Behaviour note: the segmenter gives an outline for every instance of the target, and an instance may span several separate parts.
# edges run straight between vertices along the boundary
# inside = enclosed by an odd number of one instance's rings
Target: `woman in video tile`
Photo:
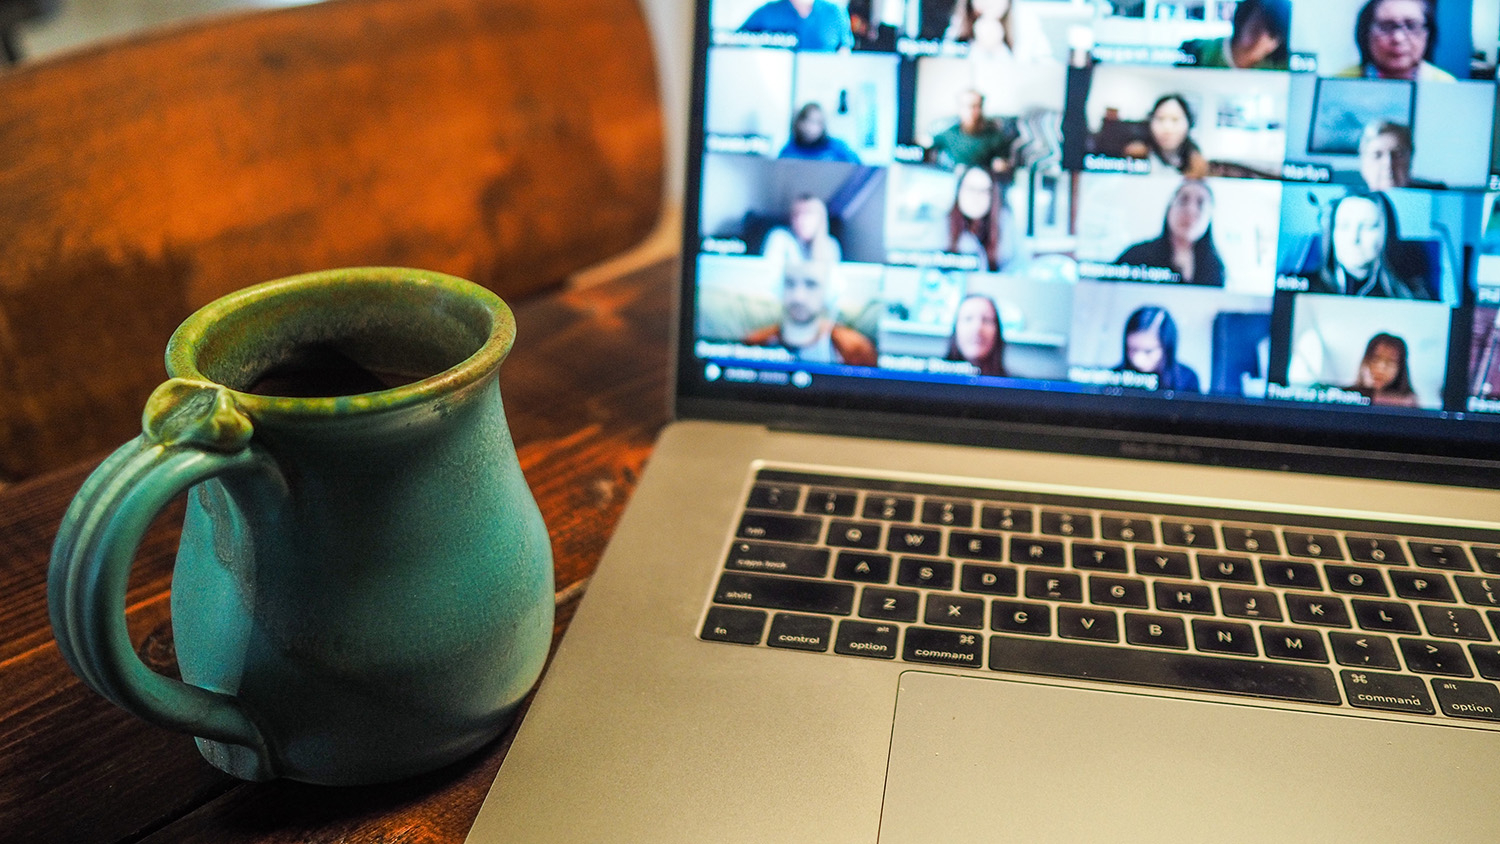
[[[1149,158],[1163,163],[1190,178],[1203,178],[1209,174],[1209,164],[1190,135],[1196,119],[1182,94],[1172,93],[1160,97],[1149,112],[1146,139],[1129,142],[1124,149],[1125,156],[1133,158]]]
[[[1225,38],[1194,39],[1183,42],[1179,49],[1189,58],[1182,63],[1197,67],[1272,70],[1287,70],[1289,65],[1289,33],[1291,12],[1289,0],[1243,0],[1235,8],[1230,36]]]
[[[1382,332],[1373,336],[1367,344],[1355,382],[1349,389],[1369,397],[1373,405],[1407,407],[1419,407],[1417,397],[1412,387],[1408,363],[1407,345],[1403,339],[1391,334]]]
[[[970,294],[960,302],[948,350],[945,359],[949,361],[965,361],[977,367],[979,376],[1003,376],[1007,375],[1003,361],[1005,347],[998,309],[992,299],[982,294]]]
[[[1157,376],[1156,389],[1183,392],[1201,392],[1199,377],[1191,368],[1177,361],[1178,334],[1176,324],[1168,311],[1158,306],[1148,305],[1136,309],[1127,319],[1124,328],[1122,362],[1112,369],[1118,372],[1133,372]]]
[[[983,167],[968,167],[960,170],[954,204],[948,214],[949,239],[946,252],[977,256],[989,271],[1002,271],[1016,258],[1019,229],[1004,202],[1000,183]]]
[[[809,102],[802,106],[794,117],[788,141],[779,153],[778,158],[785,159],[844,162],[858,164],[860,160],[857,154],[843,141],[828,134],[826,114],[817,102]]]
[[[1185,179],[1174,192],[1166,210],[1162,231],[1159,237],[1130,246],[1115,260],[1116,264],[1169,269],[1176,274],[1178,283],[1217,287],[1223,287],[1225,282],[1225,266],[1213,243],[1212,219],[1214,208],[1213,195],[1206,182],[1198,179]]]
[[[836,264],[842,260],[842,251],[839,243],[830,233],[828,209],[823,200],[811,194],[801,194],[791,202],[788,225],[774,227],[767,233],[762,251],[765,256],[774,258],[784,263],[814,261]]]
[[[1355,38],[1360,55],[1360,63],[1341,72],[1338,76],[1423,81],[1455,81],[1452,75],[1431,63],[1438,36],[1434,7],[1430,0],[1370,0],[1361,9],[1356,19]]]
[[[1324,257],[1320,269],[1309,276],[1309,292],[1406,299],[1435,299],[1421,267],[1407,267],[1412,261],[1403,259],[1402,242],[1399,238],[1394,206],[1383,192],[1349,194],[1332,204],[1323,237]]]

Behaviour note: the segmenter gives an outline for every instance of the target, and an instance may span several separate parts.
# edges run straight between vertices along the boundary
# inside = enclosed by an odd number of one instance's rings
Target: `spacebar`
[[[990,636],[989,668],[996,670],[1086,680],[1114,682],[1192,691],[1211,692],[1337,705],[1341,700],[1335,678],[1327,668],[1213,657],[1194,654],[1085,645],[1058,641]]]

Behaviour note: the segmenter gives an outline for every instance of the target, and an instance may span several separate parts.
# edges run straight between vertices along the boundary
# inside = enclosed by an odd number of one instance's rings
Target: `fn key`
[[[700,637],[706,640],[719,641],[753,645],[758,644],[768,616],[765,611],[722,607],[713,607],[708,611]]]

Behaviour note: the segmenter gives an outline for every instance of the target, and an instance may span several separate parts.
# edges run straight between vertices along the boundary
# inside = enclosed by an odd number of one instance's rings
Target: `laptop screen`
[[[1075,425],[1089,429],[1475,457],[1500,434],[1500,159],[1495,143],[1500,1],[1313,0],[712,0],[700,3],[688,189],[678,393],[691,407],[725,403],[777,413],[828,407],[887,411],[897,417]]]

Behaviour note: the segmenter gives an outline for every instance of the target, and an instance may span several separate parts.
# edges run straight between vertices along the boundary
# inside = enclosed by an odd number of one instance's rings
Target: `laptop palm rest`
[[[1147,694],[1106,692],[910,671],[901,676],[879,838],[882,844],[948,841],[1047,842],[1244,842],[1420,840],[1441,841],[1500,841],[1500,814],[1476,810],[1500,785],[1500,733],[1340,716],[1308,717],[1306,713],[1162,698]]]

